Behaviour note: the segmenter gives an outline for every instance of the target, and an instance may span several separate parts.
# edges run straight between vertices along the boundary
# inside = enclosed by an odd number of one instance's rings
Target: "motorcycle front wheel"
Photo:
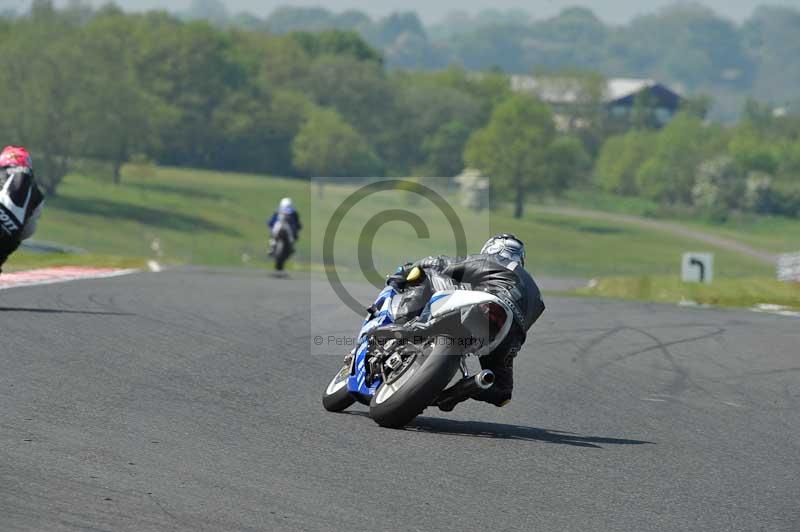
[[[323,395],[322,401],[325,409],[330,412],[340,412],[352,405],[355,401],[347,389],[347,380],[350,375],[350,366],[346,364],[334,377],[330,382]]]
[[[391,428],[401,428],[410,422],[432,404],[459,369],[463,350],[447,337],[438,337],[433,343],[433,347],[427,355],[417,355],[414,361],[398,376],[380,385],[370,403],[370,417],[381,426]]]
[[[280,237],[276,243],[274,254],[275,258],[275,269],[278,271],[282,271],[284,268],[285,262],[288,257],[287,248],[288,246],[284,239],[285,238]]]

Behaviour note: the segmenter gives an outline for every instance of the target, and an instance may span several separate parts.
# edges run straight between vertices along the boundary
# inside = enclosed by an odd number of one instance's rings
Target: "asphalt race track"
[[[518,360],[515,400],[504,410],[476,403],[460,405],[450,416],[430,410],[406,431],[380,429],[359,406],[339,416],[322,411],[320,394],[339,365],[344,348],[331,347],[331,357],[310,353],[314,335],[353,334],[360,322],[317,281],[268,278],[264,273],[186,270],[0,291],[0,531],[27,531],[452,530],[798,531],[800,522],[800,319],[751,313],[566,298],[547,298],[548,309]],[[357,288],[366,305],[375,294],[370,287]]]

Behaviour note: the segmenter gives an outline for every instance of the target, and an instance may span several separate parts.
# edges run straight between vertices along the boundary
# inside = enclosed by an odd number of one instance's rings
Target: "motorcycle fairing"
[[[392,287],[386,286],[379,295],[373,306],[374,311],[366,317],[359,334],[359,344],[355,349],[355,353],[351,375],[348,379],[347,386],[349,392],[356,395],[362,402],[371,398],[381,383],[381,379],[375,379],[371,386],[367,386],[365,381],[367,373],[366,362],[369,345],[369,333],[378,327],[394,324],[394,297],[397,293]]]
[[[445,290],[434,293],[423,313],[427,320],[434,321],[456,313],[461,312],[462,323],[466,318],[464,311],[470,311],[480,304],[487,303],[493,303],[498,305],[507,313],[502,329],[494,337],[493,341],[485,345],[479,350],[472,354],[479,356],[490,353],[507,335],[513,322],[513,314],[505,303],[498,297],[487,292],[468,290]]]
[[[347,390],[360,402],[367,404],[382,383],[381,378],[376,378],[369,387],[366,383],[367,368],[366,364],[369,351],[370,335],[375,329],[395,323],[395,317],[399,299],[394,288],[387,286],[382,290],[365,320],[359,333],[358,345],[355,349],[350,376],[347,381]],[[449,318],[460,313],[462,321],[466,318],[466,314],[482,303],[496,303],[506,312],[506,319],[502,328],[492,341],[473,354],[479,356],[491,352],[506,336],[513,321],[513,316],[509,308],[497,297],[486,292],[467,290],[445,290],[434,293],[426,305],[420,317],[421,330]]]

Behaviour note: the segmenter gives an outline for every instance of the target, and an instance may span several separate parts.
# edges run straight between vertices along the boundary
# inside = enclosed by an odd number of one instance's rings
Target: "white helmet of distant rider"
[[[281,200],[279,206],[279,210],[282,211],[289,211],[293,210],[293,202],[291,198],[287,197]]]

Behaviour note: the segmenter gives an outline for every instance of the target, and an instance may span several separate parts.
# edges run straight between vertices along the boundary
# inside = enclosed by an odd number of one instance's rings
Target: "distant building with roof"
[[[669,122],[678,111],[684,99],[678,92],[659,82],[649,79],[625,78],[611,78],[605,81],[605,87],[599,87],[599,92],[595,89],[587,89],[583,80],[571,77],[536,77],[521,75],[510,76],[511,89],[515,92],[534,94],[553,107],[559,129],[570,129],[579,128],[586,125],[575,119],[575,107],[603,105],[611,118],[630,119],[637,101],[643,101],[652,111],[658,125],[662,126]]]

